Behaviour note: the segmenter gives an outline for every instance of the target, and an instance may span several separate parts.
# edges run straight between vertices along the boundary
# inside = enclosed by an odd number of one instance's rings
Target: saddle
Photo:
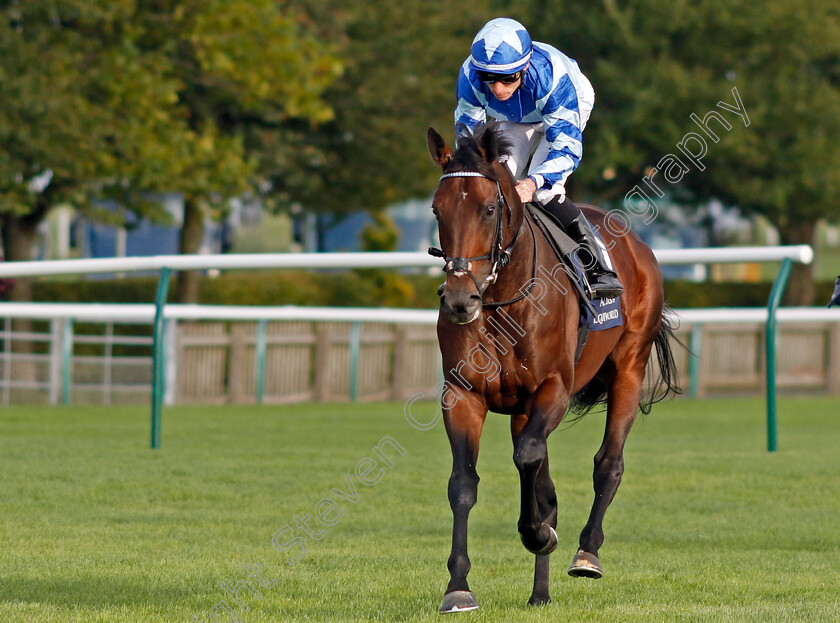
[[[603,330],[622,324],[620,297],[612,299],[597,299],[590,301],[587,295],[590,288],[585,272],[576,252],[580,247],[547,212],[542,211],[536,203],[528,203],[525,207],[528,214],[544,235],[559,261],[565,266],[565,271],[576,292],[581,310],[578,331],[578,341],[575,354],[575,364],[577,364],[590,330]]]

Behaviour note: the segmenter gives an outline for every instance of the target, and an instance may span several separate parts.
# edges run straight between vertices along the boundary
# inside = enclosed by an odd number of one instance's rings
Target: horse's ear
[[[492,163],[501,155],[500,150],[500,143],[498,135],[492,126],[488,126],[481,134],[479,143],[480,151],[482,155],[488,163]]]
[[[427,133],[427,144],[433,161],[443,167],[451,160],[452,156],[451,150],[445,143],[443,138],[430,126]]]

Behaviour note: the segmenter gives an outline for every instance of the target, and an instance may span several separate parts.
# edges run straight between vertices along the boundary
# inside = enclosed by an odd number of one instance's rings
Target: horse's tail
[[[662,312],[660,328],[654,341],[654,348],[658,370],[655,381],[644,393],[639,405],[640,410],[646,414],[650,412],[652,405],[665,399],[683,393],[678,383],[678,372],[672,349],[672,341],[685,349],[687,347],[675,336],[675,332],[678,327],[678,321],[670,307],[665,306]],[[607,389],[605,383],[596,377],[584,386],[571,400],[570,409],[576,416],[570,420],[573,422],[582,417],[598,405],[606,405]]]
[[[640,402],[639,407],[642,412],[646,414],[650,412],[652,405],[665,399],[682,393],[678,380],[678,372],[671,344],[675,343],[686,349],[686,346],[676,337],[675,332],[678,327],[678,320],[672,310],[666,305],[663,309],[660,328],[654,342],[654,346],[658,367],[657,379]]]

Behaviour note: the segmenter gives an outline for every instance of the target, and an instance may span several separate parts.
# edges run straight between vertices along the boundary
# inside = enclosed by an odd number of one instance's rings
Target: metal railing
[[[171,270],[284,268],[288,269],[359,268],[395,268],[440,266],[440,260],[422,253],[368,253],[295,254],[187,255],[24,262],[8,262],[0,265],[0,277],[14,277],[42,275],[114,273],[160,270],[160,277],[155,304],[154,327],[154,357],[151,446],[154,450],[160,446],[161,415],[165,380],[164,367],[164,311],[168,295]],[[776,314],[793,262],[808,264],[813,260],[813,251],[808,244],[776,247],[738,247],[702,249],[653,250],[661,265],[782,261],[781,269],[773,285],[768,303],[766,326],[767,354],[767,409],[768,451],[776,451],[776,407],[775,350]]]
[[[437,383],[440,364],[435,327],[437,311],[276,307],[204,307],[171,305],[166,307],[165,405],[185,402],[281,402],[301,400],[402,400]],[[0,318],[0,403],[21,402],[79,403],[92,401],[104,404],[150,400],[151,390],[153,305],[147,305],[145,314],[114,303],[111,313],[96,304],[14,304],[1,313],[29,320],[30,327],[11,329],[11,318]],[[674,350],[680,372],[690,397],[732,392],[764,392],[764,328],[768,312],[762,308],[678,310],[678,337],[699,356],[691,357],[682,349]],[[822,308],[780,308],[778,315],[779,388],[819,390],[840,396],[840,313]],[[28,348],[16,347],[26,341]]]

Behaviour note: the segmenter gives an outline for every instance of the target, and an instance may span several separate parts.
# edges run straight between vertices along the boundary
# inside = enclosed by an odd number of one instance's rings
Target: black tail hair
[[[654,343],[659,373],[659,377],[647,396],[640,401],[639,409],[645,414],[649,413],[653,404],[660,402],[670,397],[682,394],[682,390],[679,385],[678,372],[672,349],[672,341],[687,350],[686,346],[676,337],[675,332],[679,327],[678,319],[672,309],[666,305],[663,309],[661,325]]]
[[[640,400],[639,409],[646,414],[650,412],[652,405],[669,397],[681,394],[682,390],[678,383],[678,373],[672,349],[672,341],[684,348],[687,347],[675,336],[675,332],[678,327],[678,321],[673,311],[666,305],[662,310],[661,325],[654,342],[654,349],[656,355],[659,375],[656,381]],[[572,422],[582,417],[599,405],[606,405],[607,389],[603,381],[595,377],[574,395],[570,403],[570,410],[575,416]]]

